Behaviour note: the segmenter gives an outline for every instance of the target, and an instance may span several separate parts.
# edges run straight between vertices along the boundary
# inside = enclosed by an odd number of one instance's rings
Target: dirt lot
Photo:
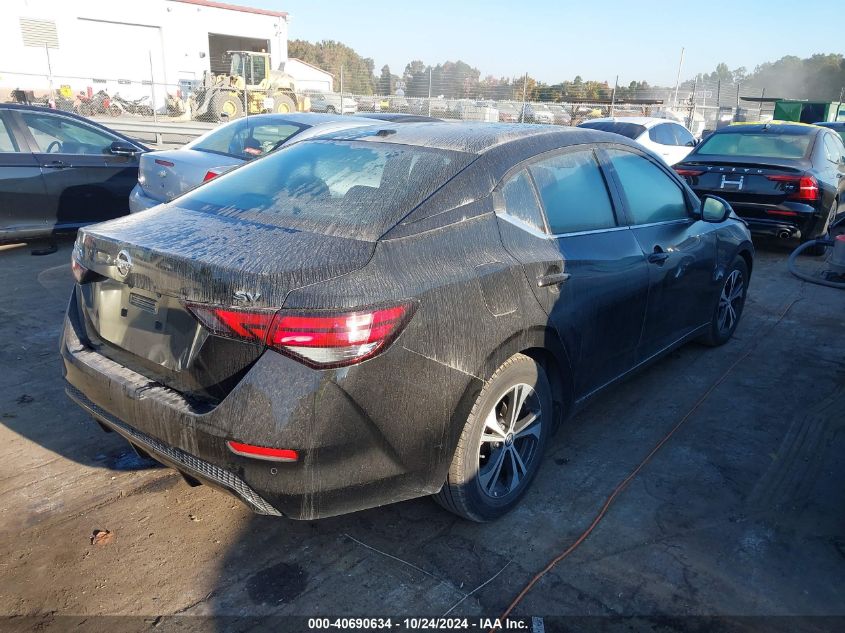
[[[845,616],[845,459],[845,292],[799,282],[785,271],[786,251],[772,247],[759,251],[745,315],[734,341],[718,350],[689,345],[602,397],[557,434],[535,485],[517,512],[494,524],[478,525],[459,520],[424,499],[308,524],[255,516],[231,497],[206,487],[191,488],[174,472],[140,463],[116,434],[105,434],[64,396],[58,353],[60,325],[72,281],[68,265],[71,244],[65,242],[55,254],[34,258],[26,247],[0,250],[0,507],[0,614],[11,615],[4,627],[64,629],[93,615],[145,616],[110,621],[112,631],[130,622],[134,628],[155,628],[157,615],[183,614],[209,616],[182,620],[218,630],[249,629],[256,623],[232,616],[291,615],[499,615],[528,580],[586,529],[610,494],[662,437],[699,403],[686,422],[634,479],[586,541],[532,589],[514,614],[544,617],[547,632],[556,616],[712,616]],[[111,530],[111,542],[93,546],[90,537],[95,529]],[[812,619],[814,630],[833,630],[845,620]],[[777,620],[793,631],[811,621]],[[820,263],[805,257],[802,264],[811,269]]]

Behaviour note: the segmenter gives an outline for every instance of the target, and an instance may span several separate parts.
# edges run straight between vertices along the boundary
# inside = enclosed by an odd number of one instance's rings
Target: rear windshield
[[[416,207],[421,202],[471,162],[473,155],[457,152],[375,142],[305,141],[284,148],[263,159],[246,165],[201,186],[174,201],[178,206],[215,215],[233,217],[270,225],[370,241],[374,241]]]
[[[647,130],[644,126],[632,123],[624,122],[588,122],[580,123],[578,127],[593,129],[619,134],[631,139],[636,139]]]
[[[806,156],[813,137],[807,134],[788,134],[767,132],[763,133],[743,133],[731,132],[729,133],[714,133],[703,142],[696,151],[696,155],[728,155],[769,158],[799,159]]]
[[[194,150],[204,151],[249,160],[264,155],[285,142],[306,127],[282,120],[274,122],[266,119],[251,119],[247,117],[217,128],[189,144],[187,147]]]

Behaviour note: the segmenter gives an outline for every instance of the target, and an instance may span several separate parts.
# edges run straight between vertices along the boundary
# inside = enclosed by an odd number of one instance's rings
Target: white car
[[[679,123],[665,119],[650,117],[615,117],[611,118],[598,118],[583,122],[577,126],[592,129],[616,133],[634,140],[662,158],[670,166],[682,161],[692,150],[698,142],[690,131]]]

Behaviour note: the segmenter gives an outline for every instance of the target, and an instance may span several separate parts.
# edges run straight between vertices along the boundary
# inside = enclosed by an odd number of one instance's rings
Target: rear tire
[[[434,497],[438,504],[461,517],[478,522],[486,522],[502,516],[516,506],[529,487],[538,470],[555,419],[550,387],[543,367],[533,359],[523,354],[516,354],[499,367],[479,393],[462,432],[444,487]]]
[[[733,336],[741,316],[747,295],[748,281],[748,267],[743,257],[738,254],[726,272],[712,315],[709,331],[699,340],[707,346],[719,346],[724,344]]]

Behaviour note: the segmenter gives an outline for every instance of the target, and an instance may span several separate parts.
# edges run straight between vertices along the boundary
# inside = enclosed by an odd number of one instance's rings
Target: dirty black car
[[[492,520],[515,506],[535,475],[555,426],[599,391],[678,346],[696,338],[715,346],[731,338],[742,312],[752,268],[753,249],[747,228],[718,197],[700,200],[668,166],[624,138],[597,131],[512,125],[420,123],[345,132],[299,143],[225,175],[152,211],[86,228],[77,237],[72,264],[77,280],[66,318],[62,346],[67,393],[105,428],[123,434],[139,451],[179,470],[186,478],[223,487],[260,513],[309,520],[430,494],[458,515],[477,521]]]
[[[813,240],[824,235],[841,209],[845,209],[845,144],[834,130],[817,126],[785,122],[773,122],[764,124],[735,124],[716,131],[700,144],[675,168],[699,195],[714,194],[723,197],[748,224],[752,232],[784,239]],[[824,246],[808,248],[811,254],[824,254]]]

